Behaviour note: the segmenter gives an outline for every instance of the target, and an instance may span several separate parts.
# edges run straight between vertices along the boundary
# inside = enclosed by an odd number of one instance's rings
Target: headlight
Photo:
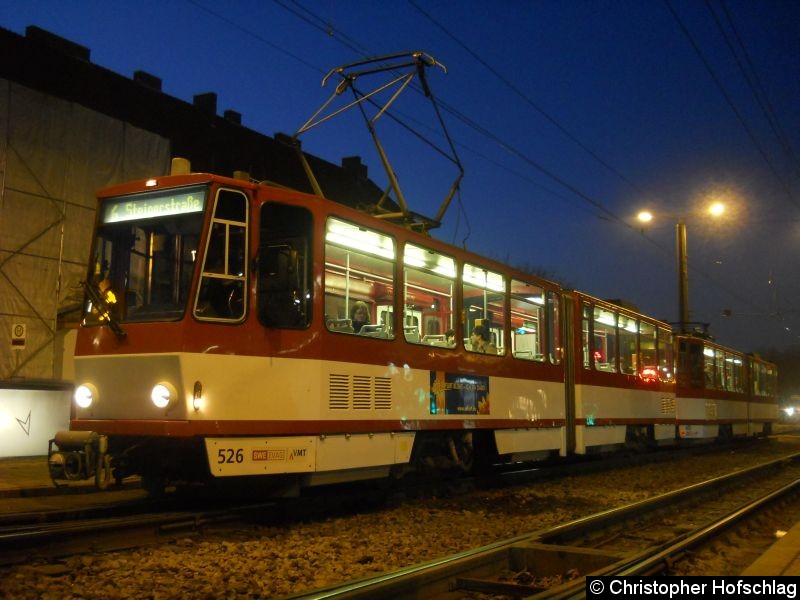
[[[84,384],[77,386],[74,392],[74,399],[76,404],[81,408],[85,409],[90,407],[97,397],[97,390],[90,384]]]
[[[177,398],[177,393],[174,387],[170,383],[162,382],[155,385],[151,393],[151,400],[157,408],[166,408]]]

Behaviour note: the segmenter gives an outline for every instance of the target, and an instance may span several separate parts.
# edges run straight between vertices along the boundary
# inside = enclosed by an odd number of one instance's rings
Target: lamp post
[[[678,307],[679,329],[682,334],[688,333],[689,313],[688,278],[688,262],[686,225],[682,216],[676,225],[676,243],[678,290]],[[714,217],[719,217],[725,212],[725,206],[720,202],[714,202],[709,207],[707,212]],[[644,223],[648,223],[653,220],[653,214],[646,210],[640,212],[637,216],[638,220]]]
[[[687,243],[686,225],[683,221],[679,221],[676,226],[677,271],[678,275],[678,293],[679,321],[680,333],[684,334],[687,333],[687,326],[689,319],[688,296],[688,266]]]

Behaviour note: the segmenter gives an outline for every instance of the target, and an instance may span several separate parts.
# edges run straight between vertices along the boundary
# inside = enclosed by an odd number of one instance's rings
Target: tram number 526
[[[227,464],[242,463],[244,459],[243,449],[223,448],[225,449],[218,449],[218,457],[217,464]]]

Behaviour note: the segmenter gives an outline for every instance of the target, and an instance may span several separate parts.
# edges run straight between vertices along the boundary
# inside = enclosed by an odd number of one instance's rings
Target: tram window
[[[312,317],[312,215],[304,208],[270,202],[262,206],[258,263],[258,287],[257,296],[259,317],[262,323],[269,327],[303,329],[310,324]]]
[[[404,336],[407,342],[428,345],[455,348],[455,339],[446,335],[453,327],[455,281],[456,273],[454,259],[423,247],[407,243],[404,250]]]
[[[593,335],[593,342],[592,349],[595,369],[607,372],[617,372],[617,352],[616,313],[596,306],[594,310]]]
[[[727,389],[727,374],[726,367],[725,352],[721,350],[717,350],[715,354],[715,385],[716,389],[723,390]]]
[[[330,331],[354,334],[383,339],[394,339],[394,324],[393,326],[395,241],[391,236],[331,217],[326,225],[325,268],[325,325]]]
[[[659,376],[662,381],[673,381],[674,375],[673,371],[674,367],[673,358],[673,339],[671,331],[659,327],[658,332],[658,362]]]
[[[681,340],[679,345],[678,370],[676,374],[678,385],[686,387],[698,388],[702,388],[706,387],[706,362],[707,358],[704,353],[704,348],[702,344]]]
[[[728,380],[729,384],[728,390],[741,393],[744,391],[743,386],[743,362],[741,356],[736,354],[730,354],[726,357],[729,362],[730,376]]]
[[[707,346],[703,348],[704,361],[705,389],[713,389],[716,387],[715,366],[715,362],[716,354],[714,349]]]
[[[510,317],[511,348],[513,357],[525,360],[545,361],[545,343],[547,338],[545,324],[545,295],[543,289],[535,285],[512,279],[511,284]]]
[[[752,394],[763,397],[777,394],[777,382],[774,367],[751,359]]]
[[[635,374],[637,371],[637,351],[638,321],[634,318],[624,315],[618,315],[619,356],[620,360],[620,372],[627,374]]]
[[[561,316],[560,304],[561,300],[559,294],[552,292],[547,292],[547,324],[546,331],[548,335],[548,351],[549,359],[552,364],[560,364],[562,356],[561,325],[560,314]]]
[[[592,308],[589,304],[584,303],[582,306],[582,336],[583,358],[583,367],[586,369],[590,369],[592,365],[591,336]]]
[[[468,351],[489,353],[501,355],[505,354],[504,339],[504,333],[506,326],[505,300],[506,292],[506,286],[504,278],[501,274],[487,270],[481,267],[468,264],[463,265],[463,301],[465,317],[466,334],[465,347]],[[480,343],[473,346],[470,340],[472,331],[478,326],[482,327],[489,339],[484,343]]]
[[[766,396],[777,396],[778,392],[778,385],[776,367],[769,365],[765,365],[767,383]]]
[[[750,359],[749,363],[750,369],[750,390],[749,390],[752,395],[759,396],[760,394],[760,386],[759,363],[751,359]]]
[[[732,354],[728,352],[720,352],[717,359],[721,356],[723,360],[722,369],[722,388],[728,391],[734,391],[733,370],[733,362],[734,358]]]
[[[638,368],[639,375],[644,378],[653,379],[657,379],[659,375],[658,367],[657,348],[657,330],[655,326],[650,323],[642,321],[639,325],[639,343]]]
[[[194,309],[195,317],[202,320],[219,321],[238,321],[244,317],[246,306],[246,288],[247,196],[237,191],[222,189],[217,194],[215,207],[207,240],[199,288]]]

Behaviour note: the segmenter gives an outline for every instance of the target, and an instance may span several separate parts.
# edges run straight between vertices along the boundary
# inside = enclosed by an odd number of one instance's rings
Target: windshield
[[[99,226],[94,246],[92,283],[110,300],[112,317],[121,322],[177,320],[182,316],[185,310],[190,289],[208,190],[205,186],[159,191],[108,199],[100,207]],[[98,311],[89,300],[85,311],[87,324],[95,324],[104,319],[98,317]]]

